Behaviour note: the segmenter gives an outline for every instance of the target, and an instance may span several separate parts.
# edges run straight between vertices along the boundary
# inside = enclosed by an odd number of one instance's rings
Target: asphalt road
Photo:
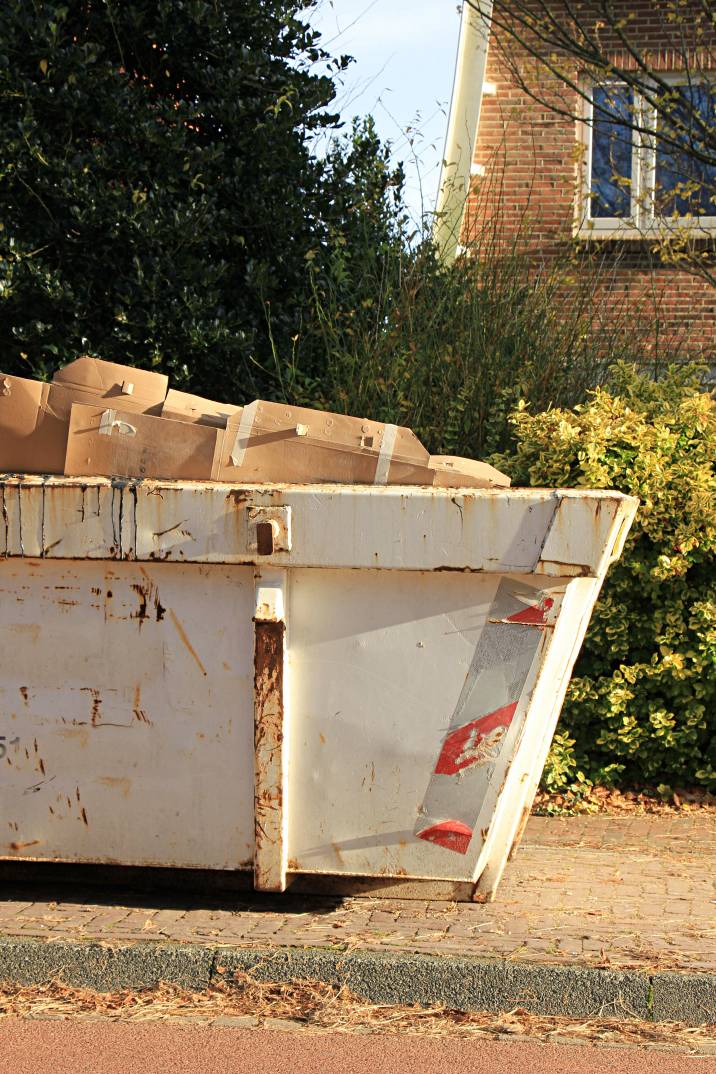
[[[4,1074],[245,1074],[407,1074],[454,1074],[463,1070],[473,1074],[653,1074],[716,1074],[716,1057],[694,1057],[663,1051],[552,1044],[358,1034],[329,1034],[243,1029],[192,1024],[62,1020],[26,1020],[7,1017],[0,1020],[0,1071]]]

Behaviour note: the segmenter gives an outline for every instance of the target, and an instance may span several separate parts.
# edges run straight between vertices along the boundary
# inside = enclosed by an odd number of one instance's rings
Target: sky
[[[323,46],[331,53],[352,55],[355,61],[343,76],[336,105],[348,126],[354,115],[372,114],[382,139],[392,142],[394,159],[403,161],[406,171],[406,202],[415,221],[421,220],[421,209],[430,212],[434,210],[445,136],[459,31],[459,5],[456,0],[320,0],[308,21],[323,34]]]

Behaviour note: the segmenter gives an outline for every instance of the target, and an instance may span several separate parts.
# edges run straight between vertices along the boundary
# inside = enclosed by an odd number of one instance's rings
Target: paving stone
[[[147,941],[232,947],[305,948],[420,952],[444,955],[592,966],[606,962],[611,969],[640,968],[649,973],[697,970],[703,974],[716,974],[716,944],[714,938],[716,855],[716,815],[696,815],[681,817],[537,817],[530,820],[522,847],[508,866],[496,900],[493,904],[446,903],[424,900],[241,896],[206,896],[192,892],[140,897],[143,905],[111,901],[111,892],[91,893],[83,905],[75,889],[71,901],[62,902],[46,883],[29,898],[25,886],[0,898],[0,936],[61,939],[87,938],[112,944]],[[678,993],[677,983],[665,982],[659,993],[666,1010]],[[703,1002],[713,1010],[710,992]]]

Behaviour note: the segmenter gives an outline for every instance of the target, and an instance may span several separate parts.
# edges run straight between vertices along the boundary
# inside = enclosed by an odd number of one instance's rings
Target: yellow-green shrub
[[[588,402],[571,410],[552,410],[533,415],[523,406],[512,416],[517,435],[516,455],[497,460],[517,484],[564,487],[613,488],[640,497],[641,505],[620,562],[610,569],[568,692],[560,729],[546,771],[545,782],[554,789],[587,779],[606,783],[667,785],[701,784],[716,787],[716,574],[714,551],[716,540],[716,408],[713,397],[700,390],[698,372],[674,371],[657,383],[619,366],[607,389],[596,389]]]

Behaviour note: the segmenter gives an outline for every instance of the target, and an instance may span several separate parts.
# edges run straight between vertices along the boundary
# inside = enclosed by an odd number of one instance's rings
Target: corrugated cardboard
[[[432,479],[427,467],[428,454],[410,430],[323,412],[257,401],[228,418],[226,430],[203,424],[135,414],[120,409],[73,404],[64,473],[74,476],[103,475],[107,476],[259,482],[279,481],[301,483],[324,481],[352,483],[422,482]]]
[[[188,393],[169,388],[162,409],[162,416],[181,421],[210,425],[219,428],[225,428],[229,418],[241,413],[242,407],[226,403],[221,403]]]
[[[226,418],[226,429],[202,422],[143,415],[103,405],[72,404],[64,472],[71,476],[99,475],[124,477],[257,483],[268,482],[309,483],[314,482],[419,484],[446,487],[509,487],[509,478],[487,464],[453,457],[430,456],[409,429],[336,414],[257,400]]]
[[[53,413],[49,402],[50,384],[8,375],[0,374],[0,472],[62,473],[67,437],[67,421]]]
[[[510,487],[511,481],[509,477],[487,463],[453,456],[430,456],[430,468],[435,471],[434,485],[438,487],[454,487],[505,488]]]
[[[166,375],[109,362],[84,355],[54,373],[53,383],[61,386],[71,392],[73,401],[94,404],[105,399],[125,410],[143,413],[160,414],[168,389],[168,379]]]
[[[304,483],[315,481],[374,484],[431,482],[423,473],[429,465],[429,454],[411,430],[355,417],[258,400],[245,407],[240,415],[235,415],[228,421],[217,477],[221,481],[272,482],[282,481]]]
[[[71,408],[74,402],[83,401],[94,403],[101,399],[121,401],[122,408],[128,411],[160,411],[167,390],[168,378],[161,374],[135,369],[89,357],[81,357],[57,372],[51,384],[0,374],[0,470],[14,472],[63,473]]]
[[[74,403],[71,410],[64,473],[70,476],[106,476],[187,480],[210,480],[216,470],[224,431],[210,427],[101,406]]]

